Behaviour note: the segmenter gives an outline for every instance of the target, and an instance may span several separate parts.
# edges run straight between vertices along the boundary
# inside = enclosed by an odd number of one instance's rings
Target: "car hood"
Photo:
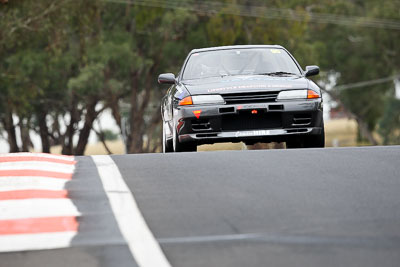
[[[261,76],[259,75],[255,76],[229,76],[214,78],[203,79],[183,81],[182,83],[187,89],[191,95],[216,94],[242,93],[249,92],[272,91],[277,91],[295,89],[308,89],[308,79],[296,76],[282,76],[278,77],[274,76]]]

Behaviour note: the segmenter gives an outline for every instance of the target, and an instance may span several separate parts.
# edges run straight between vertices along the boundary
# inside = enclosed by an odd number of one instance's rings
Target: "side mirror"
[[[163,73],[165,74],[160,74],[158,78],[158,83],[161,84],[175,84],[176,81],[175,76],[173,73]]]
[[[307,77],[311,76],[318,75],[320,70],[318,66],[313,65],[311,66],[306,66],[305,76]]]

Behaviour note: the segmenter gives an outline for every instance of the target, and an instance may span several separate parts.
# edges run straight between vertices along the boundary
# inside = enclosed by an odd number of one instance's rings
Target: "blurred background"
[[[241,44],[279,44],[288,49],[303,67],[307,65],[319,65],[322,73],[313,80],[323,88],[327,146],[387,145],[400,144],[400,0],[247,0],[227,1],[172,0],[146,1],[126,0],[0,0],[0,153],[24,151],[38,151],[76,155],[91,154],[160,152],[161,148],[161,125],[160,100],[168,88],[157,84],[158,74],[166,72],[178,73],[187,54],[191,49],[213,46]],[[282,144],[257,145],[248,148],[243,144],[201,145],[198,150],[280,148]]]

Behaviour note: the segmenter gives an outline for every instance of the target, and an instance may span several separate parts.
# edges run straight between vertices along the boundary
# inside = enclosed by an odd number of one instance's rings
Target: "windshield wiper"
[[[298,76],[298,74],[287,72],[281,71],[277,71],[279,72],[274,72],[262,73],[256,74],[259,75],[268,75],[272,76],[287,75],[294,75]]]

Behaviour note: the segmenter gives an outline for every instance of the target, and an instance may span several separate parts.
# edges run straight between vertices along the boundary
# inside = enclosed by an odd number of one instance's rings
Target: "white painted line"
[[[70,247],[71,240],[76,236],[77,232],[73,231],[69,232],[42,233],[38,234],[28,234],[6,235],[0,235],[0,252],[22,251],[31,250],[54,249],[59,248]]]
[[[0,192],[18,190],[63,190],[66,183],[70,180],[54,178],[40,177],[31,177],[0,177]]]
[[[74,204],[70,199],[20,199],[16,200],[4,200],[0,201],[0,220],[7,220],[27,218],[52,217],[63,216],[77,216],[81,215]]]
[[[1,162],[0,165],[0,170],[33,170],[48,171],[52,172],[69,173],[73,173],[75,168],[75,165],[70,165],[66,164],[49,162],[31,161],[19,161],[17,162]]]
[[[122,234],[127,242],[132,254],[140,267],[169,267],[171,266],[147,225],[132,194],[123,179],[118,168],[110,156],[91,156],[96,165],[105,191]]]

